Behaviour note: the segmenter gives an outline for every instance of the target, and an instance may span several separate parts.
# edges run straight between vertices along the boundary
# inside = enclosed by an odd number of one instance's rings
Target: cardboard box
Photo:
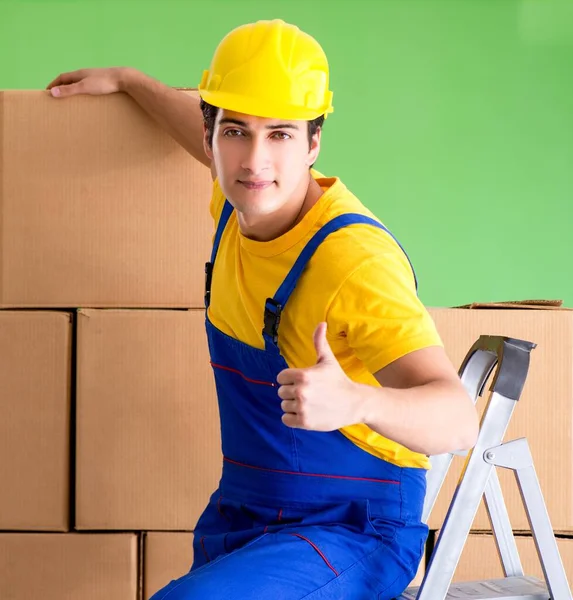
[[[78,311],[77,394],[76,529],[157,530],[192,530],[220,478],[222,462],[219,419],[214,380],[208,354],[203,311],[115,310],[82,310]]]
[[[64,312],[0,311],[0,530],[65,531],[69,530],[70,422],[71,357],[72,347],[72,315]]]
[[[504,575],[494,539],[491,534],[470,534],[454,576],[454,581],[472,581],[495,578],[502,578]],[[516,541],[523,569],[526,575],[533,576],[543,580],[544,576],[532,536],[517,536]],[[573,584],[573,538],[558,538],[557,543],[570,585]]]
[[[89,534],[67,533],[62,534],[30,533],[11,534],[0,533],[0,598],[7,600],[29,600],[33,599],[54,600],[138,600],[138,544],[136,534]]]
[[[532,351],[529,373],[521,398],[516,407],[504,441],[527,437],[554,531],[573,531],[573,311],[563,310],[500,309],[461,309],[431,308],[430,312],[442,337],[448,355],[457,368],[474,342],[483,334],[501,335],[524,339],[536,343],[538,347]],[[513,529],[528,531],[529,526],[513,472],[499,468],[497,469]],[[440,528],[453,495],[465,458],[455,456],[445,482],[429,520],[430,529]],[[473,525],[475,530],[491,530],[491,526],[482,502]],[[484,397],[478,401],[478,412],[482,413],[490,393],[488,383]]]
[[[166,586],[169,582],[182,576],[189,572],[193,562],[193,533],[187,532],[152,532],[144,535],[143,588],[143,599],[148,600],[159,590]]]
[[[209,170],[189,155],[125,94],[96,97],[83,95],[63,100],[54,98],[46,91],[5,91],[0,94],[0,244],[2,251],[0,307],[203,307],[204,263],[209,259],[213,226],[208,209],[212,183]]]

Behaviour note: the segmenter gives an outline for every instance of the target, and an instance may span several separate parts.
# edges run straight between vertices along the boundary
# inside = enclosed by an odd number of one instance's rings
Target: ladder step
[[[471,582],[452,582],[445,600],[551,600],[545,583],[537,578],[525,576],[512,577]],[[415,600],[420,587],[410,587],[396,600]]]

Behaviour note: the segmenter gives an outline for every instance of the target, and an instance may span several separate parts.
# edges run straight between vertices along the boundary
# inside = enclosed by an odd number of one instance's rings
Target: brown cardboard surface
[[[208,208],[212,184],[209,170],[191,157],[125,94],[96,97],[82,95],[64,100],[52,98],[47,91],[0,91],[0,254],[2,258],[0,277],[0,307],[201,307],[203,303],[204,264],[209,258],[213,225]]]
[[[188,531],[194,528],[198,517],[218,483],[222,464],[218,413],[214,381],[209,361],[204,323],[204,311],[122,310],[81,310],[78,314],[77,387],[76,529],[178,530]]]
[[[430,312],[442,337],[448,355],[457,368],[480,334],[504,335],[534,342],[538,345],[531,353],[530,369],[523,393],[516,407],[504,441],[527,437],[554,530],[573,531],[573,313],[567,310],[495,309],[479,310],[431,308]],[[513,473],[504,469],[497,469],[514,530],[530,530]],[[438,529],[442,524],[465,459],[456,455],[429,521],[431,529]],[[473,525],[475,530],[491,530],[490,524],[482,502]],[[481,415],[490,392],[488,383],[487,391],[478,403],[478,410]]]
[[[145,534],[144,541],[143,594],[143,600],[149,600],[153,594],[167,585],[171,580],[176,579],[184,575],[190,570],[193,560],[193,534],[189,532],[153,532]]]
[[[494,539],[492,535],[482,534],[470,534],[454,576],[454,581],[473,581],[491,578],[500,578],[504,576]],[[543,573],[532,536],[516,536],[516,541],[522,565],[526,575],[544,579]],[[573,585],[573,538],[558,538],[557,542],[562,561],[564,565],[569,583]]]
[[[492,302],[475,302],[457,307],[458,308],[468,308],[472,309],[481,308],[503,308],[512,309],[516,308],[525,309],[552,309],[571,310],[571,309],[563,307],[563,300],[555,300],[533,299],[531,300],[510,301]]]
[[[29,600],[33,599],[54,600],[138,600],[137,574],[137,536],[133,534],[25,533],[0,533],[0,598],[7,600]]]
[[[70,418],[70,395],[72,328],[71,315],[65,312],[33,311],[0,311],[0,530],[16,530],[65,531],[69,529]]]

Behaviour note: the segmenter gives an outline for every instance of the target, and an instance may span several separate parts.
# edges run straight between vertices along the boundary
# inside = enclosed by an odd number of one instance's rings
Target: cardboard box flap
[[[454,307],[454,308],[477,309],[487,309],[491,308],[500,309],[525,309],[548,310],[573,310],[573,308],[563,307],[563,300],[535,299],[529,300],[504,301],[496,302],[475,302],[468,304]]]

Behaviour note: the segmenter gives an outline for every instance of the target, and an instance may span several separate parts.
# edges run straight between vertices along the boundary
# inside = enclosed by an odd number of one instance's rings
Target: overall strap
[[[278,330],[281,314],[306,266],[316,250],[328,235],[346,226],[357,224],[369,224],[385,231],[393,238],[404,253],[409,262],[413,272],[417,290],[417,279],[411,262],[403,247],[388,229],[377,221],[367,216],[353,213],[348,213],[336,217],[321,227],[308,242],[302,251],[285,279],[272,298],[267,298],[265,306],[263,335],[266,351],[278,352]]]
[[[205,272],[206,276],[205,281],[205,308],[209,308],[213,267],[216,258],[223,232],[233,211],[232,205],[226,199],[218,224],[214,239],[210,262],[205,263]]]

